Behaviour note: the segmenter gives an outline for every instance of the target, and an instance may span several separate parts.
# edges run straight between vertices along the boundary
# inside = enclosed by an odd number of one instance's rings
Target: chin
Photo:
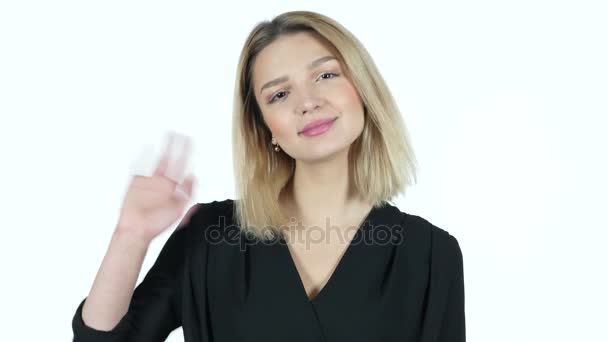
[[[329,145],[325,144],[311,147],[304,152],[298,154],[295,158],[296,160],[308,163],[315,163],[327,161],[344,153],[348,150],[349,144]]]

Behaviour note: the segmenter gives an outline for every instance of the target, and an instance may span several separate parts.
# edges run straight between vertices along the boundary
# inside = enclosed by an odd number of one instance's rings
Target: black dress
[[[81,317],[84,298],[77,307],[72,323],[75,342],[101,342],[112,341],[147,342],[164,341],[170,332],[182,325],[185,342],[289,341],[294,342],[333,341],[465,341],[465,307],[462,253],[456,238],[421,217],[403,212],[386,201],[383,206],[372,208],[344,253],[327,283],[313,299],[309,300],[288,247],[282,237],[272,243],[259,241],[240,233],[233,220],[233,199],[199,204],[189,222],[172,233],[149,272],[135,290],[128,312],[111,332],[99,331],[85,325]]]

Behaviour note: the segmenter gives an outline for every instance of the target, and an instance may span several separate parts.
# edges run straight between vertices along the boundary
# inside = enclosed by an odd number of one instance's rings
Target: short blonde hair
[[[235,223],[245,232],[261,239],[273,239],[282,233],[280,226],[286,224],[287,220],[279,207],[279,196],[284,187],[291,181],[295,168],[295,160],[285,153],[276,153],[270,143],[272,134],[264,122],[260,108],[255,97],[252,82],[252,70],[257,55],[280,36],[303,32],[308,32],[333,47],[346,75],[356,88],[364,105],[364,127],[362,133],[352,144],[349,151],[350,181],[357,193],[376,207],[400,194],[405,195],[406,187],[416,183],[417,164],[406,128],[398,108],[385,82],[368,52],[353,34],[329,17],[311,11],[291,11],[279,15],[271,20],[258,23],[253,29],[246,40],[238,62],[234,99],[233,126],[233,161],[237,198],[234,208]]]

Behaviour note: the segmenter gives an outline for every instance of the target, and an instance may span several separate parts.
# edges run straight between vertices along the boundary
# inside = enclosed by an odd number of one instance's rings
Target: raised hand
[[[119,219],[116,230],[130,233],[149,242],[178,220],[183,214],[192,197],[195,179],[191,174],[185,175],[187,162],[191,151],[191,142],[189,137],[170,132],[165,149],[160,158],[152,176],[134,175],[130,182],[122,205]],[[184,142],[181,149],[176,145],[179,138]]]

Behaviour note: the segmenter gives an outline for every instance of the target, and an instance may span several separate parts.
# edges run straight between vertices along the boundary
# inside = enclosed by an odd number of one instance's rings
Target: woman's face
[[[331,49],[309,33],[299,33],[280,37],[260,52],[253,66],[253,85],[256,99],[262,112],[263,118],[282,150],[296,160],[308,162],[321,161],[347,149],[350,145],[362,132],[364,121],[364,109],[363,104],[354,86],[344,74],[344,70]],[[331,125],[311,130],[304,131],[306,126],[318,120],[334,120]]]

